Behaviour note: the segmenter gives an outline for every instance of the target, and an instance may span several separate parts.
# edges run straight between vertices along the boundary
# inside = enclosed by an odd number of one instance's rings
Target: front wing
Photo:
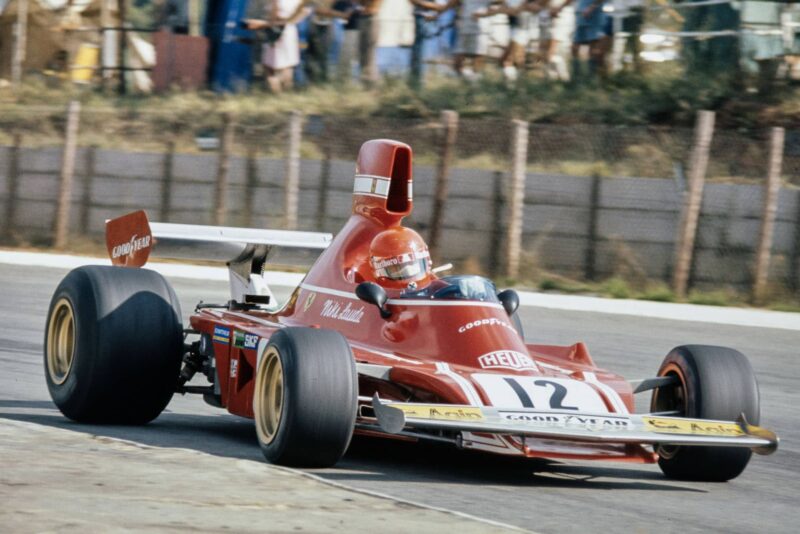
[[[401,434],[406,427],[469,432],[477,432],[590,442],[744,447],[760,454],[771,454],[777,450],[779,439],[772,431],[746,423],[743,413],[737,422],[697,419],[641,414],[596,414],[573,412],[544,411],[533,409],[480,406],[387,402],[380,400],[376,394],[373,398],[372,404],[380,429],[391,434]]]

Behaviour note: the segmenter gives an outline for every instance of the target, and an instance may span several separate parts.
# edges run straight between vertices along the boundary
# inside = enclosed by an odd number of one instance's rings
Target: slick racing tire
[[[86,266],[72,270],[59,284],[50,303],[44,342],[44,361],[46,381],[53,401],[64,415],[78,422],[117,424],[144,424],[157,417],[168,404],[175,390],[181,364],[183,343],[180,306],[174,291],[162,276],[150,270],[104,266]]]
[[[254,392],[254,418],[259,444],[266,459],[273,463],[290,466],[315,467],[333,466],[344,454],[348,447],[353,433],[356,418],[358,386],[354,357],[347,341],[340,333],[329,330],[294,327],[280,330],[273,334],[259,359]]]
[[[759,392],[755,375],[747,358],[736,350],[723,347],[699,345],[678,346],[665,357],[657,376],[673,376],[677,378],[677,384],[654,389],[651,406],[651,412],[677,411],[683,417],[734,421],[744,414],[748,423],[758,425],[760,417]],[[655,449],[659,456],[659,466],[668,478],[684,480],[721,482],[731,480],[742,473],[749,461],[752,453],[750,449],[729,447],[660,445]]]

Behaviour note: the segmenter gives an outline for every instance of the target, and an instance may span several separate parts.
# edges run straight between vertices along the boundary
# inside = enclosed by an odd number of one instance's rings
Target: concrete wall
[[[595,271],[600,278],[619,273],[669,279],[681,198],[672,179],[605,178],[601,180],[595,235]],[[538,267],[571,275],[583,275],[590,246],[591,177],[531,174],[527,175],[523,241],[526,254],[522,269]],[[88,148],[78,152],[71,218],[72,234],[101,235],[105,219],[143,207],[155,221],[159,219],[164,171],[164,154],[95,150],[94,171],[89,181],[86,173]],[[762,206],[762,187],[755,185],[708,183],[705,190],[692,280],[698,284],[749,284],[751,276],[753,252],[758,235]],[[473,256],[487,268],[502,254],[504,174],[491,171],[454,168],[451,173],[450,192],[445,214],[442,257],[456,262]],[[59,148],[21,149],[20,175],[13,228],[20,236],[36,239],[51,235],[61,156]],[[331,160],[327,192],[320,191],[323,161],[305,160],[301,161],[300,229],[337,231],[350,213],[354,162]],[[216,154],[175,154],[173,162],[173,186],[169,222],[211,224],[214,207],[214,184],[217,162]],[[283,179],[286,162],[276,159],[256,159],[251,226],[280,228],[283,223]],[[780,282],[790,276],[792,259],[797,256],[800,209],[800,191],[786,188],[781,190],[773,248],[773,279]],[[247,195],[247,161],[239,156],[231,158],[227,225],[245,225],[243,210]],[[410,223],[425,233],[430,218],[435,172],[433,167],[415,166],[415,210]],[[6,222],[10,147],[0,147],[0,227]],[[327,204],[324,216],[320,213],[323,194]],[[88,222],[88,228],[81,228],[82,219]]]

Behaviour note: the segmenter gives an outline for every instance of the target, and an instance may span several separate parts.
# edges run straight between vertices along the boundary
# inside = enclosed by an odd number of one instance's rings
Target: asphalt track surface
[[[357,439],[337,468],[313,471],[319,476],[346,485],[507,523],[539,532],[797,532],[800,515],[798,496],[800,492],[800,332],[795,331],[552,310],[524,307],[521,312],[527,338],[534,342],[564,344],[585,340],[597,364],[634,379],[652,375],[669,349],[683,343],[701,343],[733,346],[749,356],[760,381],[762,424],[781,436],[781,450],[769,457],[754,456],[745,473],[733,482],[718,484],[667,481],[657,467],[608,463],[567,463],[514,460],[459,451],[449,447],[398,443],[372,439]],[[50,400],[43,375],[42,342],[46,313],[52,291],[65,273],[64,269],[0,265],[0,285],[3,297],[0,307],[0,419],[8,418],[163,447],[188,448],[227,458],[261,460],[251,422],[206,405],[200,398],[176,396],[163,415],[145,427],[92,426],[73,423],[61,416]],[[225,301],[227,284],[171,279],[187,315],[198,301]],[[431,525],[433,531],[445,525]]]

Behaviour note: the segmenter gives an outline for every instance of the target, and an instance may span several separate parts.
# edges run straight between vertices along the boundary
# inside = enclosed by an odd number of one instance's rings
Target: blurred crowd
[[[411,49],[409,71],[410,81],[417,86],[422,80],[424,40],[430,36],[429,25],[450,13],[455,39],[452,50],[452,67],[457,75],[471,81],[479,77],[488,62],[496,60],[506,79],[513,81],[529,65],[538,65],[548,77],[564,80],[589,78],[604,75],[615,26],[614,20],[608,12],[613,10],[620,22],[615,25],[633,37],[625,43],[636,62],[638,58],[636,36],[641,26],[644,0],[407,0],[413,5],[414,23],[414,40]],[[266,84],[271,91],[280,92],[293,86],[295,69],[301,67],[309,83],[349,79],[356,63],[361,82],[367,86],[373,86],[378,78],[376,51],[381,24],[377,16],[383,0],[268,0],[261,15],[245,19],[243,25],[261,35],[259,43]],[[555,24],[567,9],[573,22],[570,66],[556,51],[560,44],[553,30]],[[490,37],[489,18],[507,17],[509,37],[499,58],[490,53]],[[336,65],[331,65],[329,50],[333,37],[333,25],[340,20],[344,30]],[[302,56],[298,24],[308,17],[306,52]],[[531,35],[534,28],[538,30],[536,41]]]

